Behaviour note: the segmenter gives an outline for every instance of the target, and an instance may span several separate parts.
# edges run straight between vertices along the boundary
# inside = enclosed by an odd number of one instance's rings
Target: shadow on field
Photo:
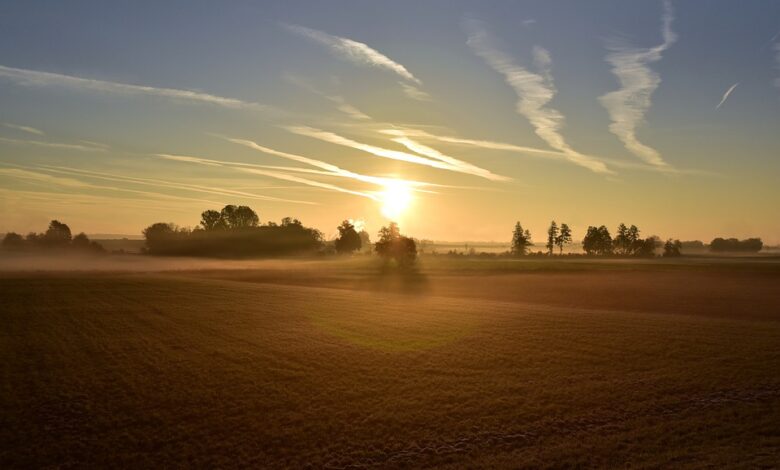
[[[366,272],[365,276],[356,282],[356,288],[362,290],[371,290],[376,291],[420,295],[428,293],[430,289],[430,284],[427,275],[421,272],[419,266],[404,267],[400,267],[393,264],[381,264],[376,269]]]

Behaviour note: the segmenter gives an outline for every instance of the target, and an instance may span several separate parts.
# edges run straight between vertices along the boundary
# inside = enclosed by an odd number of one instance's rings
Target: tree
[[[763,247],[763,241],[759,238],[750,238],[741,241],[735,238],[724,239],[719,237],[712,240],[709,247],[710,251],[717,252],[759,252]]]
[[[645,257],[654,257],[656,248],[661,245],[659,237],[655,236],[651,236],[644,239],[637,239],[634,243],[634,248],[632,252],[632,256]]]
[[[203,228],[203,229],[208,231],[222,229],[226,228],[226,222],[220,212],[215,210],[205,210],[201,215],[201,220],[200,224]]]
[[[362,245],[361,237],[355,229],[354,225],[347,220],[344,220],[338,228],[339,234],[339,238],[336,239],[335,244],[336,251],[340,253],[351,253],[360,249]]]
[[[148,248],[152,253],[164,251],[177,233],[177,227],[171,223],[154,223],[142,231]]]
[[[675,240],[669,239],[664,243],[664,248],[663,257],[680,257],[681,255],[682,244],[680,240]]]
[[[257,213],[248,206],[239,206],[236,210],[234,214],[235,216],[235,220],[232,225],[232,228],[244,228],[257,227],[259,222],[259,217]]]
[[[523,229],[519,220],[514,227],[513,236],[511,244],[511,253],[516,256],[523,256],[527,254],[528,247],[532,245],[531,236],[530,231]]]
[[[227,205],[222,210],[220,214],[222,219],[227,227],[231,229],[240,229],[257,226],[259,222],[259,217],[250,207],[246,206]]]
[[[24,244],[24,238],[16,232],[10,232],[5,235],[2,242],[2,246],[9,249],[14,249],[22,247]]]
[[[562,255],[563,246],[572,242],[571,230],[566,223],[562,223],[560,227],[559,235],[555,238],[555,243],[559,248],[559,253]]]
[[[90,241],[86,234],[82,232],[75,236],[70,244],[75,248],[80,249],[88,249],[90,245]]]
[[[48,228],[43,237],[43,240],[46,244],[54,246],[62,246],[71,242],[72,237],[70,228],[67,225],[56,220],[52,220],[50,223]]]
[[[288,217],[284,217],[281,221],[281,225],[282,227],[295,226],[301,226],[302,222],[299,220],[294,218]]]
[[[413,264],[416,259],[417,253],[416,245],[415,241],[411,238],[401,235],[398,226],[395,222],[391,222],[388,227],[382,227],[379,232],[379,239],[375,244],[375,251],[386,260],[394,260],[401,267],[407,267]]]
[[[618,227],[613,243],[614,249],[617,254],[625,256],[631,256],[639,254],[640,251],[644,250],[643,254],[647,255],[647,246],[644,245],[646,241],[640,238],[640,231],[635,224],[628,227],[622,222]]]
[[[549,254],[551,255],[553,254],[553,250],[556,244],[556,240],[558,236],[559,230],[557,225],[554,219],[551,223],[547,233],[548,234],[548,238],[546,246]]]
[[[616,234],[613,243],[615,250],[618,254],[627,255],[631,248],[631,242],[629,236],[629,229],[624,223],[620,223],[616,231]]]
[[[583,248],[588,255],[608,255],[612,253],[613,245],[613,241],[607,228],[603,225],[599,227],[589,226],[586,235],[582,240]]]

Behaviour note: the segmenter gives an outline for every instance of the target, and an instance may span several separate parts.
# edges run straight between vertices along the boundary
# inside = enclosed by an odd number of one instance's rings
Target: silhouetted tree
[[[401,235],[398,226],[395,222],[391,222],[387,227],[382,227],[379,232],[379,239],[375,244],[375,251],[382,257],[387,260],[395,260],[398,265],[402,267],[407,267],[414,263],[417,253],[415,241],[411,238]]]
[[[67,225],[56,220],[52,220],[50,223],[48,228],[43,237],[44,243],[51,246],[63,246],[69,244],[72,238],[71,231]]]
[[[71,243],[74,248],[83,249],[88,249],[90,244],[90,240],[85,233],[81,232],[74,237]]]
[[[229,229],[239,229],[258,226],[259,221],[259,217],[252,209],[247,206],[242,206],[226,205],[221,212],[221,218]]]
[[[43,234],[39,234],[34,232],[29,232],[25,237],[25,241],[30,244],[32,245],[41,244],[43,239]]]
[[[346,220],[344,220],[338,228],[339,236],[335,241],[335,247],[337,252],[342,253],[351,253],[360,249],[362,245],[361,239],[353,224]]]
[[[201,215],[201,221],[200,223],[204,230],[210,231],[211,230],[225,229],[227,226],[221,212],[214,210],[205,210]]]
[[[155,223],[146,228],[142,232],[145,238],[147,247],[151,253],[163,253],[169,250],[171,244],[175,242],[174,239],[178,231],[176,226],[171,223]]]
[[[515,226],[511,244],[511,253],[516,256],[523,256],[527,254],[528,247],[532,245],[531,236],[530,231],[523,229],[521,223],[518,221]]]
[[[555,221],[553,220],[550,225],[547,232],[548,236],[546,247],[548,251],[548,254],[553,255],[553,250],[556,244],[556,240],[558,236],[559,230],[557,225]]]
[[[17,233],[13,232],[8,232],[5,236],[2,242],[2,247],[9,249],[17,249],[22,247],[25,242],[23,237]]]
[[[80,233],[72,238],[69,227],[65,224],[55,220],[49,224],[47,231],[43,234],[38,234],[31,231],[24,239],[21,235],[12,232],[7,234],[3,240],[2,246],[7,249],[15,249],[28,248],[32,249],[41,248],[56,248],[61,250],[72,249],[82,251],[89,251],[100,252],[104,251],[103,247],[99,243],[92,241],[92,243],[84,233]]]
[[[590,255],[608,255],[612,253],[613,242],[608,229],[603,225],[599,227],[589,226],[585,237],[584,237],[582,242],[584,251]]]
[[[559,247],[559,254],[563,255],[562,254],[563,246],[572,242],[572,237],[571,230],[566,223],[562,223],[560,227],[559,233],[555,240],[555,244]]]
[[[651,236],[644,239],[638,238],[633,244],[632,256],[643,257],[654,257],[656,248],[662,244],[658,236]]]
[[[631,247],[631,242],[629,234],[629,229],[624,223],[620,223],[617,229],[613,242],[615,252],[619,254],[626,255],[630,253]]]
[[[763,247],[763,241],[759,238],[750,238],[741,241],[735,238],[724,239],[719,237],[712,240],[710,244],[710,251],[717,252],[759,252]]]
[[[663,257],[681,257],[682,244],[680,240],[675,240],[669,239],[664,243],[664,248]]]

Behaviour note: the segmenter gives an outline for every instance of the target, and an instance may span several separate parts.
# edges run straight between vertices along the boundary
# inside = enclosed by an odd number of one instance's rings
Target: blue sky
[[[412,235],[436,239],[503,240],[517,218],[540,236],[550,218],[571,223],[578,238],[588,225],[628,222],[663,237],[696,238],[761,236],[771,243],[780,243],[779,172],[780,76],[780,2],[541,1],[487,2],[5,2],[0,5],[0,230],[41,230],[49,218],[60,218],[87,232],[136,233],[157,220],[195,226],[201,210],[226,203],[250,204],[266,220],[292,215],[329,233],[344,218],[361,219],[372,233],[388,220],[386,199],[400,194],[386,189],[400,185],[412,195],[409,207],[394,215]],[[339,41],[354,41],[360,51],[339,49]],[[259,151],[235,140],[248,141],[278,154]],[[320,163],[291,159],[277,152],[313,159]],[[159,155],[195,157],[201,161],[164,158]],[[266,167],[224,166],[221,161]]]

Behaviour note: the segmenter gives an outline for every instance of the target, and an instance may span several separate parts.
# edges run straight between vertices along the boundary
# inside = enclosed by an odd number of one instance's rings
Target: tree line
[[[663,246],[663,256],[670,257],[680,256],[682,244],[679,240],[668,239],[663,245],[657,236],[652,236],[645,238],[640,237],[640,231],[636,225],[627,226],[622,222],[617,228],[614,239],[606,226],[589,226],[582,240],[582,247],[587,255],[598,256],[653,257],[657,248]],[[562,249],[567,245],[572,243],[572,232],[568,224],[563,223],[559,226],[556,221],[552,221],[547,231],[546,249],[548,255],[553,255],[556,247],[560,255],[564,254]],[[529,249],[534,245],[530,231],[523,228],[519,220],[515,225],[512,238],[510,251],[513,256],[524,256],[529,254]]]
[[[327,246],[321,231],[304,225],[300,220],[289,217],[283,218],[280,223],[270,222],[261,225],[259,215],[248,206],[227,205],[220,210],[207,210],[203,212],[198,226],[193,229],[179,227],[174,224],[161,222],[150,225],[143,232],[147,253],[154,255],[184,256],[235,257],[278,256],[299,255],[327,252]],[[386,227],[382,227],[379,232],[379,239],[374,245],[374,251],[385,260],[403,266],[413,265],[417,255],[416,244],[412,238],[402,235],[397,223],[391,223]],[[345,220],[337,228],[339,236],[333,241],[333,248],[337,253],[349,254],[371,247],[370,237],[365,230],[358,231],[352,222]]]
[[[69,250],[81,252],[101,253],[105,251],[102,245],[94,241],[90,241],[87,235],[82,232],[72,237],[70,226],[57,220],[52,220],[49,224],[47,230],[42,233],[29,232],[25,237],[15,232],[10,232],[5,235],[2,241],[2,248],[9,250]]]

